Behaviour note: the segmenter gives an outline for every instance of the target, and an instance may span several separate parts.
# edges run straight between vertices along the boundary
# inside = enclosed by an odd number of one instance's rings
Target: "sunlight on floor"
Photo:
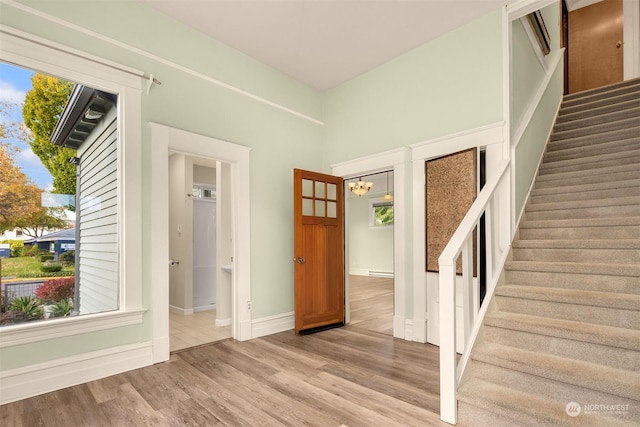
[[[209,310],[207,311],[197,312],[192,315],[182,315],[171,312],[169,318],[170,340],[170,350],[171,352],[221,340],[232,337],[231,325],[222,327],[215,327],[216,310]]]

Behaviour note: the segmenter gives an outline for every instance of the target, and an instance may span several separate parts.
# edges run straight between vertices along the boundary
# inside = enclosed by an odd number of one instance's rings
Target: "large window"
[[[47,197],[42,200],[65,199],[76,216],[74,226],[55,231],[63,235],[43,236],[29,246],[53,249],[54,260],[41,258],[50,264],[76,263],[71,270],[58,275],[73,281],[72,295],[50,292],[46,302],[42,291],[41,303],[57,302],[67,305],[66,318],[10,324],[0,329],[0,343],[2,347],[142,322],[141,237],[141,80],[136,71],[120,66],[116,69],[106,61],[21,33],[13,35],[11,30],[3,30],[0,60],[48,75],[55,75],[72,82],[68,102],[56,114],[56,126],[50,136],[66,162],[73,165],[74,195],[70,197]],[[33,310],[33,319],[39,316],[38,308]],[[22,291],[36,295],[35,289]],[[53,185],[54,192],[61,193],[60,189]]]

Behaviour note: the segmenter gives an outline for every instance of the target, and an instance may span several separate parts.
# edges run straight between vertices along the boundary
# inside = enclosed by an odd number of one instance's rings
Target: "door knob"
[[[617,41],[616,43],[616,47],[619,48],[621,47],[623,43],[621,42],[623,41]]]
[[[299,262],[297,263],[303,264],[305,260],[304,259],[303,257],[294,257],[293,260],[295,262]]]

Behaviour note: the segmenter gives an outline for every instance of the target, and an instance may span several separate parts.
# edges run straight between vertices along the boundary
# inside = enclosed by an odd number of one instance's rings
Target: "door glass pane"
[[[336,200],[336,185],[331,183],[328,183],[327,186],[327,199],[332,200]]]
[[[327,217],[332,218],[336,218],[337,203],[329,201],[328,203],[327,201]]]
[[[313,216],[313,203],[311,199],[303,199],[302,202],[302,215],[307,216]]]
[[[311,180],[303,179],[302,182],[302,196],[307,197],[313,197],[313,181]]]
[[[317,217],[324,217],[325,215],[325,201],[323,200],[316,200],[315,203],[316,210],[315,215]]]
[[[315,184],[315,197],[318,198],[325,198],[325,183],[316,181]]]

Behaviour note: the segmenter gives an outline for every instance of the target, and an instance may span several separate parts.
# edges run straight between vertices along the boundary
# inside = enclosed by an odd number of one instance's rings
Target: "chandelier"
[[[372,182],[368,182],[362,181],[362,178],[359,178],[357,182],[350,182],[348,185],[350,191],[360,197],[361,196],[367,193],[372,188],[373,184]]]

